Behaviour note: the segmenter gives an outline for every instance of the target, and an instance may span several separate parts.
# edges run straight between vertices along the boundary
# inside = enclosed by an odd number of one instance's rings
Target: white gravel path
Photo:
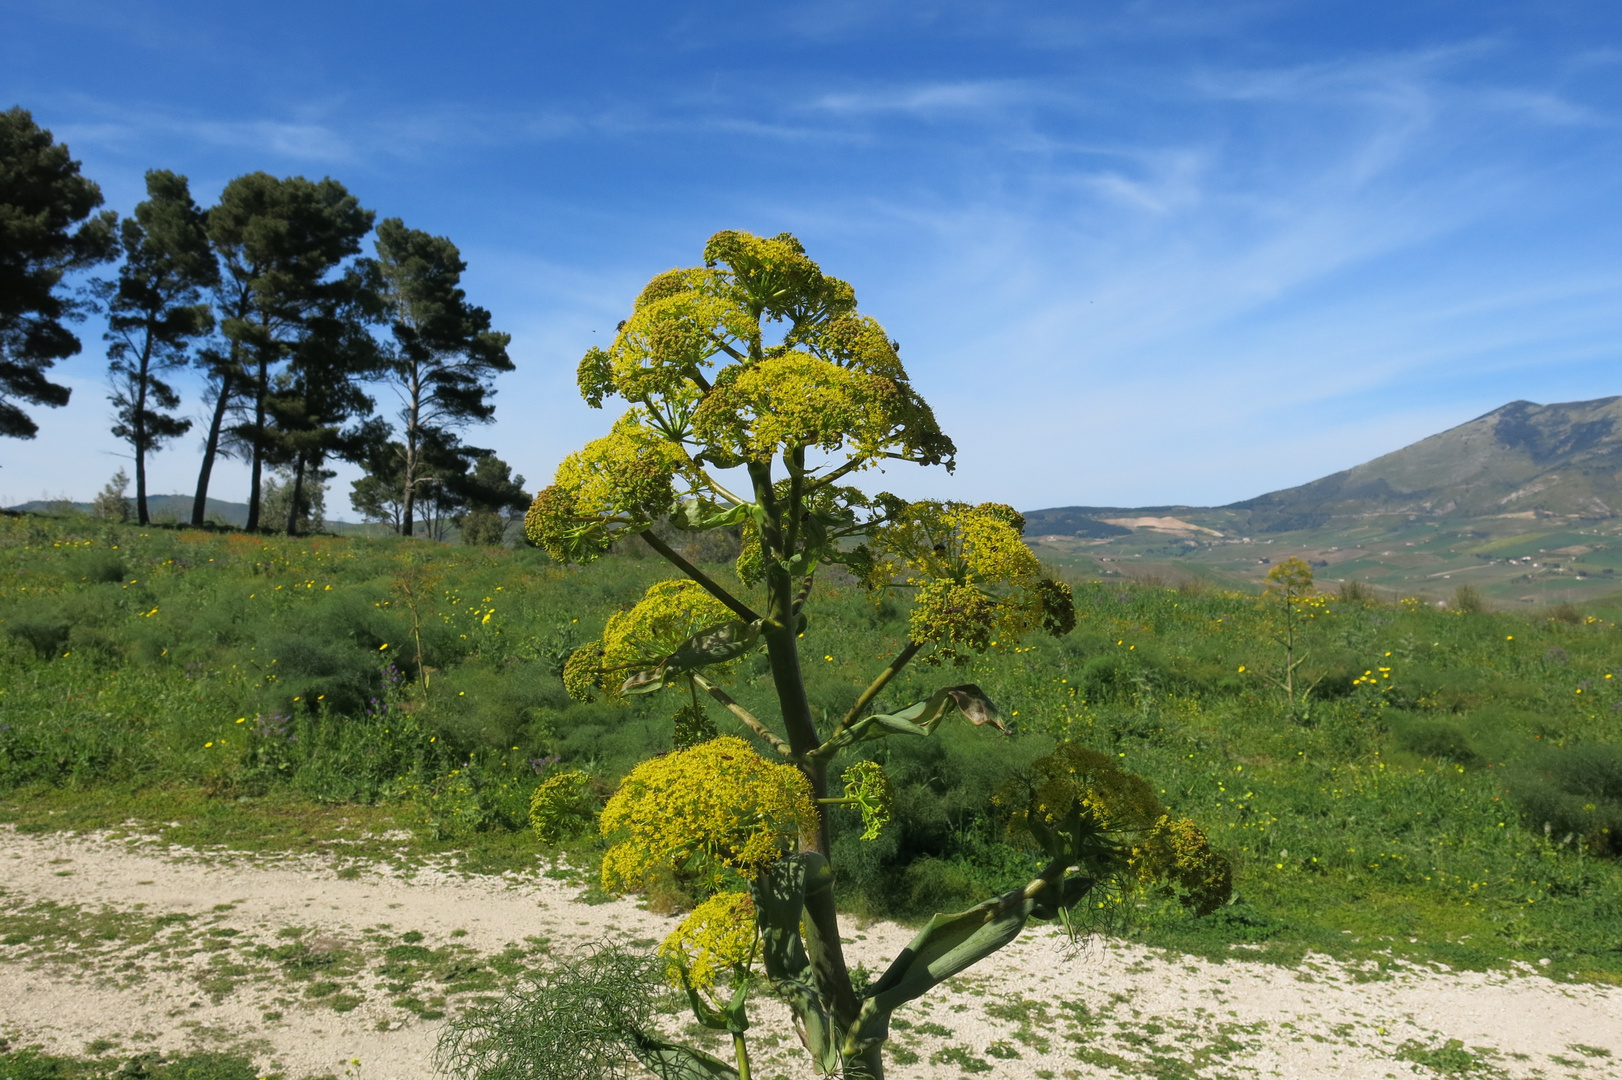
[[[108,1054],[235,1048],[290,1079],[350,1073],[371,1080],[413,1080],[432,1076],[431,1055],[440,1022],[399,1006],[377,968],[384,949],[414,931],[425,949],[459,949],[475,961],[501,955],[539,960],[539,938],[553,950],[606,937],[661,939],[673,924],[624,900],[591,906],[573,900],[580,887],[537,874],[498,879],[425,868],[407,876],[382,866],[341,878],[333,860],[187,853],[145,841],[65,834],[26,835],[0,828],[0,913],[7,926],[52,919],[154,929],[141,947],[124,940],[13,935],[0,944],[0,1033],[15,1046],[39,1044],[54,1053],[81,1054],[95,1039],[116,1045]],[[1560,984],[1531,972],[1484,974],[1403,968],[1387,979],[1359,982],[1359,970],[1319,957],[1295,970],[1239,958],[1218,964],[1099,941],[1077,952],[1054,930],[1041,929],[901,1013],[890,1074],[899,1080],[970,1075],[1038,1080],[1123,1076],[1373,1078],[1440,1075],[1434,1065],[1469,1064],[1477,1075],[1622,1078],[1622,989]],[[300,942],[356,959],[342,989],[363,1000],[342,1012],[264,959],[267,949]],[[912,933],[880,922],[850,933],[852,959],[880,971]],[[758,1047],[757,1077],[810,1077],[796,1046]],[[778,1009],[757,1009],[757,1031],[774,1030]]]

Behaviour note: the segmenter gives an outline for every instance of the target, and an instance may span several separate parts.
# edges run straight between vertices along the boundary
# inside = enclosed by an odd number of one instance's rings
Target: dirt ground
[[[357,866],[342,859],[257,857],[169,849],[152,837],[29,835],[0,828],[0,1034],[14,1046],[41,1045],[50,1053],[106,1055],[110,1063],[146,1051],[227,1050],[249,1054],[264,1075],[410,1080],[434,1076],[433,1051],[444,1016],[520,982],[524,974],[588,942],[617,939],[651,946],[674,925],[627,902],[580,903],[581,884],[567,875],[470,876],[443,867]],[[889,1074],[902,1079],[977,1075],[1038,1080],[1123,1076],[1345,1078],[1451,1075],[1622,1078],[1622,990],[1548,980],[1533,970],[1485,974],[1410,967],[1384,974],[1318,957],[1292,969],[1237,956],[1220,964],[1096,940],[1079,949],[1045,927],[898,1014]],[[763,1034],[786,1029],[780,1009],[764,1001],[757,1010],[756,1076],[800,1079],[812,1074],[797,1046]],[[877,922],[850,933],[852,958],[877,973],[912,935],[905,928]]]

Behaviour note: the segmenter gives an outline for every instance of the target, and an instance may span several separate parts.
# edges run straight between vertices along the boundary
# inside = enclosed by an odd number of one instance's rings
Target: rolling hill
[[[1546,406],[1520,400],[1381,457],[1311,482],[1220,507],[1062,507],[1027,512],[1027,534],[1045,557],[1062,564],[1089,564],[1103,574],[1126,572],[1118,563],[1161,567],[1158,571],[1254,583],[1276,559],[1295,553],[1320,566],[1320,576],[1363,580],[1422,595],[1450,592],[1465,580],[1497,596],[1526,602],[1574,598],[1613,588],[1622,559],[1622,396]]]
[[[165,495],[149,495],[148,500],[149,512],[154,523],[160,524],[190,522],[195,497],[186,493]],[[213,524],[241,528],[247,521],[247,504],[208,498],[206,520]],[[93,506],[88,502],[34,500],[5,509],[16,512],[92,514]],[[390,530],[380,525],[329,519],[326,523],[327,531],[343,535],[384,535]]]
[[[182,494],[148,495],[149,512],[154,521],[168,521],[183,522],[190,521],[195,496]],[[247,519],[247,504],[208,498],[206,504],[206,517],[208,521],[224,525],[243,526]],[[46,513],[57,512],[64,506],[63,501],[35,500],[7,508],[14,511]],[[93,508],[90,502],[68,502],[71,512],[90,514]]]
[[[1477,517],[1506,514],[1547,514],[1590,521],[1614,518],[1622,504],[1622,396],[1591,401],[1546,406],[1518,400],[1476,419],[1366,463],[1307,484],[1231,505],[1231,509],[1249,511],[1253,531],[1272,532],[1318,527],[1335,520],[1393,513],[1443,517]]]

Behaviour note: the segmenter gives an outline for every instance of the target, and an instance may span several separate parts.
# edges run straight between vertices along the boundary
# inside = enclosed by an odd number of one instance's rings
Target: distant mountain
[[[1148,512],[1136,508],[1130,509],[1103,507],[1064,507],[1025,512],[1026,536],[1054,535],[1105,538],[1130,534],[1133,529],[1109,523],[1106,518]],[[1169,510],[1173,508],[1152,508],[1156,510]]]
[[[1226,532],[1273,533],[1323,528],[1359,519],[1395,515],[1433,519],[1554,516],[1582,520],[1612,519],[1622,512],[1622,396],[1548,406],[1518,400],[1468,422],[1358,466],[1308,483],[1216,508],[1180,506],[1126,508],[1066,507],[1027,512],[1027,536],[1056,535],[1105,539],[1145,527],[1161,533],[1194,533],[1213,525]]]
[[[193,495],[186,494],[148,495],[149,514],[155,523],[176,522],[190,522],[194,499]],[[212,523],[241,527],[247,522],[247,503],[230,502],[209,498],[206,504],[206,520]],[[34,500],[8,508],[14,511],[47,513],[56,511],[63,505],[61,501],[45,500]],[[369,534],[380,530],[355,523],[329,519],[327,526],[331,531],[342,532],[358,530]],[[73,512],[88,514],[92,513],[92,504],[87,502],[71,502]],[[134,504],[131,498],[131,511],[133,520]]]
[[[148,509],[153,521],[190,522],[194,501],[194,495],[148,495]],[[208,521],[235,526],[246,525],[248,504],[209,498],[206,503],[206,517]],[[61,502],[50,500],[34,500],[8,508],[17,511],[50,512],[61,506]],[[92,510],[92,503],[74,501],[71,505],[75,512],[89,514]],[[134,503],[131,498],[132,516]]]
[[[1622,396],[1548,406],[1518,400],[1473,420],[1366,463],[1307,484],[1232,504],[1222,509],[1250,511],[1249,528],[1259,533],[1322,527],[1337,519],[1396,514],[1460,518],[1511,515],[1556,515],[1586,519],[1612,518],[1622,506]]]

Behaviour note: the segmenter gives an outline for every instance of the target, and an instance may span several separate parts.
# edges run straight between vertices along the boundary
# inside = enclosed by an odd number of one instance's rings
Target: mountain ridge
[[[1303,484],[1216,507],[1177,505],[1149,507],[1057,507],[1027,512],[1028,531],[1094,537],[1121,535],[1128,529],[1105,520],[1112,517],[1219,513],[1233,525],[1255,533],[1277,533],[1321,528],[1358,519],[1390,515],[1434,519],[1556,516],[1590,522],[1616,517],[1622,504],[1622,397],[1618,396],[1543,405],[1521,399],[1361,464]]]

